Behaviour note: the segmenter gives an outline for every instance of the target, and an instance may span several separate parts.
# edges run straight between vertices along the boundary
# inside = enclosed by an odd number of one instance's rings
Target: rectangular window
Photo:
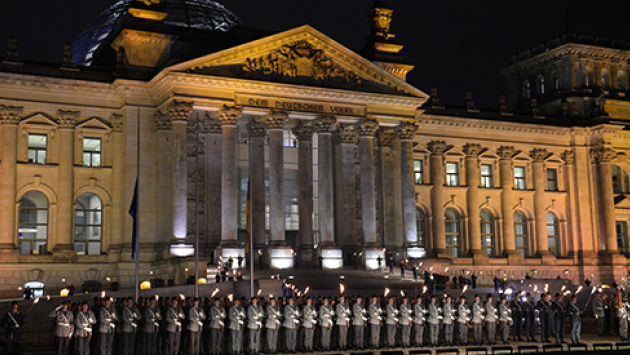
[[[526,190],[526,185],[525,168],[523,167],[515,167],[514,169],[515,189],[520,190]]]
[[[289,130],[283,130],[283,146],[286,147],[296,147],[297,145],[297,140],[294,134]]]
[[[43,134],[28,134],[28,162],[34,164],[46,164],[47,142],[47,135]]]
[[[446,164],[447,186],[459,186],[459,178],[458,167],[458,163],[457,163],[450,162]]]
[[[621,173],[621,169],[618,166],[614,165],[611,168],[612,179],[613,191],[616,194],[622,193]]]
[[[481,167],[481,186],[486,188],[490,188],[494,187],[493,184],[493,174],[492,165],[490,164],[482,164]]]
[[[547,169],[547,173],[548,191],[558,191],[557,174],[557,170],[555,169]]]
[[[628,251],[628,237],[627,222],[623,221],[617,221],[616,224],[616,229],[618,246],[619,252],[624,254],[629,252]]]
[[[415,184],[420,185],[424,184],[423,175],[423,161],[421,160],[414,160],[414,172]]]
[[[87,167],[100,167],[101,163],[101,138],[87,138],[87,137],[83,139],[83,165]]]

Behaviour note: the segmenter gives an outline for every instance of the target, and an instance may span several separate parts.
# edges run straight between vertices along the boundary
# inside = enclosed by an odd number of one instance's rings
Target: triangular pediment
[[[57,124],[54,119],[45,114],[40,112],[41,113],[35,113],[22,119],[20,122],[21,125],[27,124],[32,125],[41,125],[52,126],[56,127],[58,125]]]
[[[513,161],[530,162],[532,161],[532,159],[529,155],[522,151],[518,151],[512,158]]]
[[[617,197],[616,195],[614,199],[615,203],[615,208],[622,209],[630,209],[630,200],[627,196],[623,195],[618,195]]]
[[[103,130],[110,131],[111,129],[108,125],[103,122],[97,117],[92,117],[77,125],[76,129],[77,128],[94,130]]]
[[[219,76],[311,86],[386,94],[403,95],[424,98],[428,97],[425,93],[402,80],[370,61],[309,26],[305,25],[202,57],[167,68],[165,71],[190,73],[200,75]]]
[[[492,150],[488,148],[486,148],[482,150],[483,151],[479,154],[479,158],[488,159],[499,159],[500,157]]]

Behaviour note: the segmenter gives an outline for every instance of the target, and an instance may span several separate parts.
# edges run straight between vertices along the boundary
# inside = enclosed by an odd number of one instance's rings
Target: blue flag
[[[128,213],[132,217],[133,221],[132,242],[132,259],[135,259],[136,252],[137,238],[138,238],[137,233],[138,208],[138,178],[135,184],[134,192],[130,208]]]

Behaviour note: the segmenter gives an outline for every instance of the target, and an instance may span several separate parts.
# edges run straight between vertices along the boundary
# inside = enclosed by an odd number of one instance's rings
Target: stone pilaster
[[[362,216],[363,244],[364,248],[372,248],[377,247],[376,222],[376,203],[375,180],[374,153],[374,136],[378,127],[378,122],[372,118],[366,118],[359,121],[356,127],[359,133],[360,140],[359,147],[361,158],[361,185],[362,207]]]
[[[2,139],[0,143],[2,146],[2,169],[0,169],[0,260],[5,261],[11,261],[6,258],[17,258],[17,252],[15,241],[16,232],[15,224],[16,218],[15,213],[16,209],[15,204],[16,198],[17,170],[16,166],[17,152],[17,126],[22,117],[23,107],[16,107],[0,105],[0,118],[2,134]]]
[[[473,143],[469,143],[463,148],[466,155],[466,176],[468,188],[467,191],[468,223],[469,247],[469,254],[476,256],[483,254],[481,246],[480,215],[479,207],[480,203],[479,196],[479,185],[481,180],[479,170],[479,161],[478,156],[481,152],[481,148],[480,144]]]
[[[547,180],[544,167],[544,161],[548,154],[546,149],[540,149],[536,148],[530,153],[533,160],[532,165],[534,185],[534,212],[537,247],[536,254],[541,257],[549,255],[548,239],[546,215],[545,195],[545,191],[547,187]]]
[[[418,247],[415,195],[414,163],[413,150],[413,138],[418,127],[412,122],[402,122],[396,130],[400,139],[401,184],[402,200],[402,215],[404,242],[403,246],[407,248]]]
[[[320,229],[319,227],[321,244],[323,248],[335,247],[334,223],[333,176],[332,133],[336,125],[336,120],[334,116],[322,116],[314,123],[318,133],[318,187],[319,213]]]
[[[447,256],[445,233],[445,221],[444,206],[446,201],[444,185],[445,181],[445,174],[443,162],[443,154],[447,147],[445,141],[432,141],[428,143],[428,148],[431,153],[430,158],[431,180],[433,187],[431,195],[431,200],[433,216],[433,238],[431,248],[431,254],[436,257]]]
[[[599,207],[600,213],[600,222],[603,227],[606,249],[606,254],[611,255],[615,255],[619,254],[616,233],[615,206],[614,199],[614,194],[612,182],[612,172],[611,165],[616,156],[616,152],[605,143],[603,143],[591,149],[591,153],[594,161],[597,165],[598,174],[599,198],[600,203]]]
[[[500,158],[499,165],[499,169],[501,189],[501,211],[503,222],[503,254],[513,258],[517,255],[516,250],[516,244],[514,230],[513,199],[513,190],[514,186],[512,160],[515,153],[514,147],[510,146],[501,146],[497,152]]]
[[[192,103],[173,101],[168,108],[168,114],[171,122],[172,128],[173,147],[172,152],[173,181],[172,194],[172,229],[173,227],[172,237],[178,240],[184,240],[187,236],[187,186],[188,182],[187,161],[187,121],[193,108]]]
[[[301,261],[310,264],[316,260],[314,251],[313,232],[313,180],[312,157],[312,146],[313,126],[301,123],[292,130],[298,141],[298,202],[299,222],[300,232],[299,230],[300,244],[299,250]]]
[[[377,165],[377,175],[380,179],[381,183],[376,188],[381,190],[377,198],[377,203],[379,216],[378,231],[381,236],[379,246],[393,250],[399,250],[405,243],[405,237],[403,219],[403,203],[400,150],[400,140],[394,130],[381,128],[381,132],[378,140],[380,153],[380,164]]]
[[[362,239],[357,234],[358,215],[356,205],[356,201],[358,192],[355,185],[355,152],[357,144],[357,134],[354,126],[349,125],[338,130],[334,133],[333,139],[335,144],[335,157],[334,182],[335,190],[335,221],[335,231],[336,241],[339,246],[351,246],[356,250],[362,243]]]
[[[237,242],[237,233],[238,225],[237,221],[238,213],[238,185],[237,162],[237,137],[236,126],[237,122],[242,115],[242,109],[235,107],[225,107],[218,111],[217,116],[221,124],[222,137],[221,196],[221,245],[223,252],[227,249],[233,249],[238,247]],[[228,256],[225,252],[223,256]]]
[[[264,248],[265,244],[265,179],[264,156],[264,141],[266,130],[263,122],[257,118],[252,118],[248,125],[249,134],[251,142],[250,147],[250,193],[251,215],[251,229],[253,245],[255,249]]]
[[[110,117],[110,124],[112,128],[113,156],[113,176],[114,182],[113,186],[111,235],[109,245],[103,245],[103,250],[116,250],[120,251],[122,247],[122,239],[125,234],[124,229],[124,222],[129,206],[125,206],[125,193],[128,188],[124,182],[125,180],[124,168],[125,164],[125,153],[124,155],[125,145],[123,131],[123,116],[119,114],[113,113]]]

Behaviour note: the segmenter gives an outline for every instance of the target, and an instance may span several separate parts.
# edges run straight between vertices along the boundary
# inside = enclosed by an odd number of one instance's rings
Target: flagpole
[[[196,200],[195,207],[195,270],[195,276],[194,293],[195,297],[199,297],[199,217],[198,213],[199,203],[199,182],[200,178],[199,157],[200,152],[199,141],[199,137],[200,125],[199,114],[197,114],[196,125],[196,137],[197,141],[196,162],[197,171],[195,177],[196,175],[195,186],[195,195]]]
[[[140,109],[138,106],[137,111],[137,178],[136,183],[137,185],[135,193],[136,193],[136,208],[135,233],[136,237],[133,243],[134,243],[133,247],[135,251],[135,299],[136,303],[139,299],[140,293],[140,277],[139,258],[140,260],[139,251],[139,230],[140,222],[139,224],[140,198]]]
[[[254,265],[254,250],[253,225],[253,220],[251,192],[251,162],[252,144],[251,133],[250,131],[249,144],[249,156],[250,160],[249,173],[249,187],[248,191],[249,195],[249,209],[250,209],[248,218],[250,218],[248,222],[250,227],[249,236],[250,270],[250,296],[254,297],[255,293],[254,284],[255,284]]]

